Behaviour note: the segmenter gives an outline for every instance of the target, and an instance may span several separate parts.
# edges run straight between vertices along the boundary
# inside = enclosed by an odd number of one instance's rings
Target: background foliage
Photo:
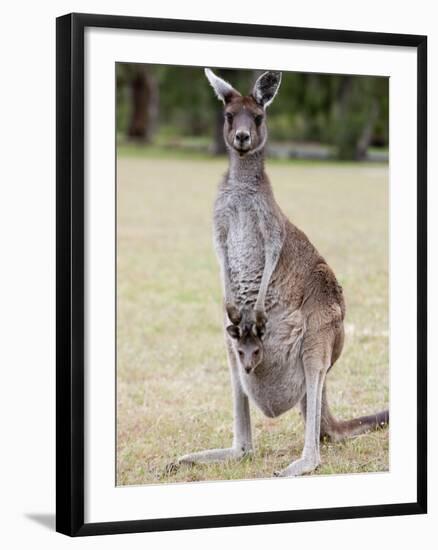
[[[385,150],[388,145],[388,78],[379,77],[284,72],[281,90],[269,110],[270,142],[274,155],[286,157],[296,156],[329,157],[352,160],[363,160],[370,157],[369,152],[371,147]],[[127,138],[141,143],[169,147],[191,148],[216,154],[223,153],[221,105],[206,80],[202,68],[117,63],[117,123],[119,139]],[[225,69],[213,69],[244,94],[250,92],[253,83],[262,71]],[[303,148],[303,144],[313,144],[313,148]]]

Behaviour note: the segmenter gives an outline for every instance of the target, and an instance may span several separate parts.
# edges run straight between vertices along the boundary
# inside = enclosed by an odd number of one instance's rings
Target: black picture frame
[[[426,513],[427,507],[427,279],[427,68],[427,40],[426,36],[213,22],[72,13],[56,19],[56,97],[57,139],[56,162],[57,194],[57,253],[56,416],[56,486],[56,531],[71,536],[77,536],[264,524],[414,514]],[[417,302],[417,497],[415,502],[406,503],[305,510],[170,518],[98,523],[84,523],[84,213],[84,31],[86,27],[98,27],[254,37],[265,37],[298,40],[415,47],[417,54]]]

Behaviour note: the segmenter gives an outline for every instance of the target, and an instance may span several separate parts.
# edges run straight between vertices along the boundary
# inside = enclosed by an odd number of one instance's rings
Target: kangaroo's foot
[[[253,452],[252,448],[244,445],[234,447],[201,451],[185,455],[170,463],[165,468],[166,475],[171,475],[177,472],[182,465],[187,465],[192,466],[196,464],[204,464],[225,462],[235,460],[240,460],[244,458],[252,456]]]
[[[226,449],[211,449],[207,451],[200,451],[182,456],[175,461],[166,465],[165,470],[166,475],[171,475],[176,473],[180,468],[183,465],[193,466],[195,464],[210,464],[216,462],[227,462],[230,460],[241,460],[253,454],[252,448],[243,445],[234,447],[230,447]]]
[[[293,462],[286,468],[280,471],[274,472],[274,476],[279,477],[290,477],[299,476],[313,471],[319,466],[320,460],[316,457],[303,457]]]
[[[223,462],[231,460],[239,460],[252,454],[252,449],[242,446],[237,446],[228,448],[207,450],[184,455],[178,459],[178,464],[187,464],[191,465],[199,463],[206,463]]]

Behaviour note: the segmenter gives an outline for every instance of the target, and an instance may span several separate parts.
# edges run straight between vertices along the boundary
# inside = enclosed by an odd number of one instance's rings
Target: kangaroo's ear
[[[227,103],[234,97],[242,95],[236,90],[227,82],[216,75],[210,69],[206,68],[205,70],[205,74],[210,84],[213,88],[218,98],[225,104]]]
[[[268,71],[262,74],[255,83],[252,93],[252,95],[258,104],[265,108],[272,103],[273,100],[278,91],[281,82],[282,74],[281,72]]]
[[[238,326],[234,325],[230,325],[226,327],[226,329],[229,335],[234,339],[239,339],[240,337],[240,330]]]

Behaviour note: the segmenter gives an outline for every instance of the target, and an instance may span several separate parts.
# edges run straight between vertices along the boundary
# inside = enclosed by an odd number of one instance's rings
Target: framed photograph
[[[427,41],[425,36],[69,13],[57,21],[57,531],[75,536],[427,513],[426,418],[426,183]]]

